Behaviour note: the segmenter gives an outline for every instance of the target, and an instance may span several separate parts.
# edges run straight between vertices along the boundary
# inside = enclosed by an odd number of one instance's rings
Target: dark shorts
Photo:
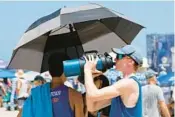
[[[23,97],[22,98],[18,98],[18,108],[22,108],[24,103],[24,101],[28,98]]]
[[[18,98],[18,100],[24,100],[24,101],[28,98],[24,97],[20,97],[22,98]]]

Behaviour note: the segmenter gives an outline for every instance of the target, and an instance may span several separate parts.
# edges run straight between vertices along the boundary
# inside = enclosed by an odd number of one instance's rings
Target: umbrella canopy
[[[30,70],[34,71],[43,72],[48,70],[47,61],[48,58],[51,53],[57,51],[62,51],[68,54],[71,59],[78,58],[82,56],[84,51],[91,50],[96,50],[102,53],[111,51],[111,47],[120,47],[127,44],[130,44],[135,37],[143,27],[140,25],[126,18],[124,15],[120,14],[102,6],[91,4],[90,5],[82,6],[75,8],[63,8],[58,10],[47,16],[41,18],[34,22],[26,31],[21,38],[19,42],[15,48],[10,62],[8,68],[18,68]]]

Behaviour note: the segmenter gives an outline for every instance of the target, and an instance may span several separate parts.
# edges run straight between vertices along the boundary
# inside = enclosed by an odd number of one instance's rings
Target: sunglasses
[[[124,58],[125,57],[132,58],[130,57],[132,54],[133,53],[129,54],[117,54],[116,56],[116,60],[120,60]],[[139,64],[133,59],[131,60],[134,60],[137,65]]]
[[[116,55],[116,59],[119,60],[124,59],[122,58],[126,57],[130,58],[130,55],[132,55],[132,53],[130,54],[118,54]]]
[[[127,56],[126,54],[117,54],[116,57],[117,60],[120,60]]]

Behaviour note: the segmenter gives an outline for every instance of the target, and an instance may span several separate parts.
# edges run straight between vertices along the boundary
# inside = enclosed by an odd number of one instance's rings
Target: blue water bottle
[[[64,66],[64,70],[65,76],[69,77],[70,76],[80,76],[84,74],[84,70],[85,60],[86,59],[83,58],[79,59],[67,60],[63,62]],[[97,67],[96,65],[97,70],[102,71],[106,71],[108,69],[112,68],[114,64],[113,60],[112,62],[112,58],[113,57],[109,56],[110,55],[106,53],[103,55],[98,55],[99,59],[97,62]]]

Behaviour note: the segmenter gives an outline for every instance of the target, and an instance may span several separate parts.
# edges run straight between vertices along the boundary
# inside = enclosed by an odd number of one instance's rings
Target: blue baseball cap
[[[112,51],[116,54],[121,54],[130,56],[138,65],[142,65],[143,61],[143,57],[141,55],[134,47],[130,45],[127,45],[121,48],[112,48]]]

